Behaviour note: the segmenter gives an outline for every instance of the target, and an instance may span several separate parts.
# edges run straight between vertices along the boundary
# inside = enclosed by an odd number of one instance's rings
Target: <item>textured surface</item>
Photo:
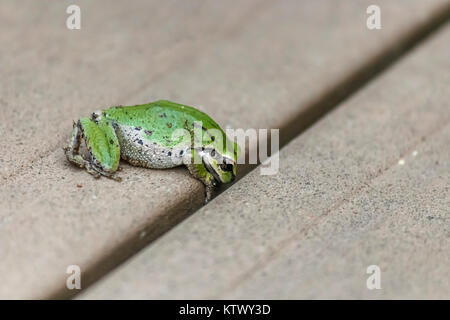
[[[333,299],[337,298],[366,299],[378,298],[393,299],[450,299],[450,182],[450,122],[447,114],[447,125],[426,136],[425,140],[414,146],[404,154],[404,166],[396,163],[344,202],[297,234],[274,258],[243,281],[227,291],[223,296],[230,298],[320,298]],[[367,290],[366,281],[369,276],[366,272],[369,265],[378,265],[381,271],[381,290]]]
[[[450,298],[450,258],[449,221],[450,195],[450,96],[448,90],[450,83],[450,27],[446,27],[350,99],[280,151],[280,172],[272,176],[261,176],[258,169],[253,171],[214,200],[83,294],[83,298],[387,298]],[[373,264],[381,266],[381,290],[369,291],[366,287],[366,268]]]
[[[94,180],[87,173],[68,164],[61,149],[69,135],[73,120],[104,107],[142,103],[164,98],[200,107],[223,126],[289,129],[289,122],[317,105],[331,92],[345,88],[354,73],[374,63],[386,52],[396,52],[406,36],[431,23],[448,2],[443,0],[423,1],[382,1],[384,28],[376,32],[367,30],[365,25],[367,1],[254,1],[164,1],[133,1],[133,6],[123,2],[97,1],[78,1],[82,11],[82,30],[70,31],[65,28],[66,6],[72,2],[34,1],[2,2],[0,9],[0,40],[2,51],[0,58],[0,180],[0,249],[2,260],[0,267],[0,298],[64,296],[73,293],[65,290],[66,266],[80,264],[85,286],[203,204],[203,186],[181,169],[161,171],[124,166],[121,184],[106,179]]]

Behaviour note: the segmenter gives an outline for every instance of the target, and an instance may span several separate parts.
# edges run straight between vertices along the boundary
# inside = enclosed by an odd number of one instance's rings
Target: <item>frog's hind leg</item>
[[[78,123],[73,122],[73,129],[71,138],[70,138],[67,146],[62,149],[65,151],[66,158],[75,165],[79,166],[81,168],[85,167],[87,161],[79,154],[79,150],[81,143],[82,135],[82,131],[80,121],[76,122]]]
[[[115,176],[113,172],[117,171],[120,159],[120,148],[115,131],[111,122],[105,119],[98,119],[97,121],[87,118],[81,118],[78,122],[74,124],[72,135],[67,147],[64,148],[67,159],[72,163],[80,167],[85,169],[96,178],[103,176],[120,181],[121,179]],[[84,139],[87,148],[90,154],[90,159],[85,159],[79,154],[79,150],[82,139]]]

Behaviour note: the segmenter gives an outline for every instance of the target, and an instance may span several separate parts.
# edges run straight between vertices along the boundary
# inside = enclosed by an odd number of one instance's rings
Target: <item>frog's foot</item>
[[[113,172],[108,172],[97,166],[89,161],[88,161],[84,159],[79,155],[70,155],[68,156],[72,159],[70,161],[75,164],[81,168],[85,168],[87,172],[91,174],[94,178],[98,179],[102,176],[112,179],[116,181],[122,181],[121,177],[116,176]]]
[[[84,168],[85,166],[85,161],[82,156],[78,154],[74,154],[72,150],[68,147],[63,148],[63,149],[68,160],[73,164],[81,168]]]
[[[209,202],[213,197],[215,193],[215,186],[211,184],[207,185],[205,185],[205,204]]]
[[[122,178],[115,175],[114,172],[109,172],[94,164],[90,162],[85,160],[85,164],[84,167],[86,168],[87,172],[93,175],[97,179],[103,176],[119,182],[121,182]]]
[[[122,180],[122,178],[118,176],[117,176],[113,173],[102,170],[98,173],[100,173],[100,175],[104,176],[110,179],[114,180],[118,182],[121,182]]]
[[[67,159],[72,163],[77,166],[81,168],[85,167],[85,161],[83,157],[79,154],[79,149],[81,142],[81,129],[79,124],[74,122],[73,125],[73,130],[72,135],[69,141],[67,146],[63,148],[64,151]]]
[[[96,178],[103,176],[121,182],[121,178],[114,175],[118,168],[120,156],[120,150],[116,135],[112,126],[107,120],[96,122],[87,118],[82,118],[76,123],[74,123],[72,136],[64,150],[66,156],[69,161],[77,166],[85,169]],[[83,138],[90,155],[88,159],[83,158],[79,153],[79,149]]]
[[[209,202],[213,197],[215,195],[215,191],[218,185],[218,183],[211,174],[207,171],[203,165],[198,165],[192,164],[187,161],[186,166],[193,177],[194,177],[202,182],[205,186],[205,204]]]
[[[86,161],[85,162],[84,166],[86,169],[86,171],[92,175],[93,175],[93,177],[97,179],[101,177],[101,175],[90,162]]]

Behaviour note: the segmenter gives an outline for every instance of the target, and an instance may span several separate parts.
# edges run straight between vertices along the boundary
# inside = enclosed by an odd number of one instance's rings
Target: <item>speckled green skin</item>
[[[157,143],[167,147],[172,147],[181,141],[169,140],[176,129],[181,128],[191,131],[195,121],[201,121],[204,128],[209,129],[218,129],[225,136],[224,132],[217,123],[204,113],[192,107],[187,106],[167,101],[162,100],[155,102],[142,105],[123,107],[125,106],[113,107],[102,112],[103,115],[108,119],[123,125],[139,127],[147,131],[145,137],[148,141]],[[204,145],[213,144],[213,142],[207,134],[205,134],[203,143]]]
[[[83,117],[75,123],[72,136],[67,147],[64,149],[68,160],[77,165],[84,168],[96,177],[105,176],[120,180],[112,174],[119,169],[120,157],[133,165],[151,168],[169,168],[185,164],[193,176],[201,180],[207,187],[207,201],[211,196],[213,187],[220,183],[228,183],[235,179],[236,171],[236,161],[238,154],[238,146],[229,140],[219,125],[206,114],[192,107],[168,101],[162,100],[147,104],[132,106],[120,106],[93,113],[90,118]],[[78,153],[80,144],[83,138],[90,153],[90,159],[85,159]]]

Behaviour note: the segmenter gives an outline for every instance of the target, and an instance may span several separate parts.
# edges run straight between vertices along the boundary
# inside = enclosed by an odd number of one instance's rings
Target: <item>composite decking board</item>
[[[448,7],[448,1],[409,1],[406,7],[401,2],[381,1],[385,27],[376,33],[365,28],[365,10],[370,2],[337,2],[331,1],[243,2],[243,7],[236,8],[236,2],[227,2],[234,10],[214,2],[202,12],[179,7],[177,0],[162,8],[160,2],[147,20],[145,3],[122,10],[118,3],[103,13],[102,2],[82,2],[82,29],[79,34],[64,29],[64,5],[47,11],[30,10],[30,16],[37,22],[22,26],[25,32],[11,31],[14,51],[0,57],[7,57],[2,64],[1,106],[2,162],[2,184],[0,188],[0,250],[2,254],[0,297],[63,297],[74,293],[65,289],[66,267],[71,264],[81,265],[84,287],[203,204],[203,186],[183,169],[160,171],[135,168],[125,165],[122,184],[105,179],[95,180],[86,173],[69,165],[60,149],[69,135],[72,120],[110,104],[131,104],[166,98],[201,107],[223,125],[235,127],[280,128],[295,115],[306,109],[369,61],[401,44],[404,37],[418,28],[432,24],[437,11]],[[12,28],[28,16],[26,12],[21,12]],[[198,19],[186,19],[186,9]],[[2,41],[8,42],[8,35],[1,34]],[[7,22],[15,19],[13,13]]]
[[[261,176],[257,168],[204,207],[79,296],[84,299],[110,298],[139,299],[269,298],[273,299],[300,298],[448,298],[450,271],[449,208],[450,202],[450,109],[448,88],[450,84],[450,25],[410,52],[400,61],[281,150],[279,173],[271,176]],[[366,285],[368,265],[378,265],[381,269],[381,290],[368,290]]]

